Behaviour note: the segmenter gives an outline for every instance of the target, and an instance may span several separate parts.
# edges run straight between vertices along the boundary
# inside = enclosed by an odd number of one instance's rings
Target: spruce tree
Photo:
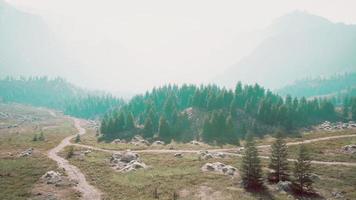
[[[311,163],[309,153],[306,147],[302,144],[299,149],[297,161],[296,161],[294,170],[295,184],[297,187],[297,191],[301,194],[306,193],[304,192],[309,192],[312,190],[312,186],[313,182],[311,178]]]
[[[352,120],[354,120],[355,122],[356,118],[356,98],[354,98],[352,102],[351,109],[351,114]]]
[[[37,141],[38,139],[38,138],[37,134],[35,134],[32,140],[33,141]]]
[[[162,116],[160,119],[159,124],[158,135],[159,133],[159,138],[166,142],[171,142],[169,141],[173,138],[171,138],[171,133],[169,125],[166,119]]]
[[[43,132],[41,131],[38,138],[39,141],[44,141],[45,140]]]
[[[276,138],[275,142],[271,145],[272,150],[272,154],[270,158],[271,159],[270,161],[269,168],[273,170],[269,177],[270,180],[276,182],[283,181],[288,179],[288,169],[287,150],[287,146],[285,141],[283,138],[282,133],[278,132],[276,136]]]
[[[78,133],[75,139],[75,143],[79,143],[81,141],[80,136]]]
[[[152,138],[154,134],[152,121],[150,117],[147,117],[145,121],[143,132],[143,136],[146,138]]]
[[[258,156],[258,151],[256,147],[255,142],[252,135],[248,134],[244,148],[244,154],[242,158],[242,164],[241,168],[242,174],[242,182],[243,186],[247,189],[251,189],[256,190],[261,189],[263,185],[262,178],[262,171],[259,157]]]
[[[133,130],[131,129],[135,128],[135,121],[132,113],[130,113],[127,115],[126,124],[126,129],[129,130]]]

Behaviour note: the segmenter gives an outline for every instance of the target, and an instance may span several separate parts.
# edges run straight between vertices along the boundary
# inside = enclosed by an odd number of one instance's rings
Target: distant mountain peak
[[[356,60],[355,56],[356,50],[356,26],[338,23],[334,23],[323,17],[317,16],[304,11],[295,11],[278,18],[265,30],[266,38],[247,56],[231,67],[219,78],[223,84],[230,86],[240,80],[247,83],[253,83],[255,82],[273,89],[281,87],[303,77],[310,76],[330,75],[339,73],[356,71]]]
[[[306,11],[304,11],[296,10],[292,12],[284,15],[274,20],[272,24],[270,25],[269,30],[275,33],[284,32],[297,32],[302,29],[305,31],[312,31],[326,28],[333,24],[332,22],[327,19],[323,17],[311,14]]]

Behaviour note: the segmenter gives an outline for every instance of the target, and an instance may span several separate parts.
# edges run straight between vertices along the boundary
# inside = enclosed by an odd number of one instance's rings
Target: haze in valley
[[[351,0],[335,0],[327,1],[317,0],[285,1],[281,0],[265,1],[209,1],[205,0],[179,1],[156,0],[150,1],[78,0],[74,1],[64,0],[0,0],[0,34],[1,48],[0,70],[2,77],[9,75],[18,76],[42,75],[61,76],[76,84],[87,88],[107,90],[122,95],[128,95],[145,91],[150,88],[168,83],[217,83],[231,87],[239,80],[248,83],[257,82],[268,88],[276,89],[303,77],[354,71],[356,67],[355,53],[356,29],[352,24],[356,24],[356,2]],[[289,52],[287,47],[301,34],[301,47]],[[285,66],[283,61],[274,62],[273,55],[280,56],[280,51],[284,51],[290,66]],[[309,45],[313,47],[308,58],[302,51]],[[322,34],[326,37],[313,43],[318,34]],[[330,49],[335,50],[320,53],[319,49]],[[271,62],[263,61],[267,55]],[[330,60],[322,62],[326,55]],[[305,70],[313,66],[316,70]],[[344,49],[347,55],[337,49]],[[313,35],[308,34],[311,27]]]

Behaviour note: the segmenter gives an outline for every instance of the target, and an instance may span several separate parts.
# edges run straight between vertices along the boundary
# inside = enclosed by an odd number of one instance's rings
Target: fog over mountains
[[[222,75],[215,79],[224,84],[229,85],[236,80],[240,80],[249,83],[257,82],[269,88],[278,88],[293,82],[294,80],[308,77],[325,76],[352,71],[356,70],[356,30],[356,26],[339,23],[333,23],[324,18],[313,15],[303,12],[296,11],[279,18],[270,26],[265,30],[268,37],[261,42],[253,51],[250,55],[242,59],[236,64],[232,66]]]
[[[135,93],[144,91],[152,87],[171,82],[176,83],[188,82],[199,83],[216,83],[227,86],[232,87],[239,81],[246,83],[252,83],[256,82],[268,88],[277,89],[289,84],[296,80],[308,77],[327,76],[356,70],[356,26],[339,23],[333,23],[322,17],[299,11],[292,12],[277,19],[265,29],[247,34],[236,35],[236,39],[228,45],[216,45],[213,37],[206,40],[211,42],[204,45],[217,46],[216,51],[196,52],[200,60],[204,58],[204,62],[193,61],[194,53],[189,53],[178,50],[172,53],[182,52],[181,60],[172,58],[180,58],[179,54],[168,57],[162,56],[161,66],[156,66],[150,61],[161,58],[152,56],[148,50],[141,51],[142,55],[131,51],[118,41],[105,40],[104,36],[100,42],[78,41],[74,43],[66,43],[53,32],[41,17],[21,11],[0,0],[0,62],[1,76],[11,75],[18,76],[42,75],[61,76],[79,85],[101,89],[106,89],[126,95],[128,91]],[[181,49],[191,49],[187,44],[182,43]],[[167,47],[167,55],[175,47]],[[235,62],[235,60],[239,62],[231,66],[227,63]],[[178,67],[186,63],[186,67]],[[184,57],[190,54],[192,58]]]
[[[20,11],[9,5],[2,0],[0,0],[0,63],[1,75],[3,76],[8,74],[18,76],[27,76],[36,74],[41,75],[53,74],[53,72],[64,67],[69,69],[75,66],[73,61],[67,57],[62,45],[57,40],[41,17],[23,12]],[[65,76],[67,74],[65,73],[57,75]]]

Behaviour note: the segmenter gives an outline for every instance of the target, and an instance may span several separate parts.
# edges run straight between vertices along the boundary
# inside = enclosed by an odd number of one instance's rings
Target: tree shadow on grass
[[[270,200],[271,200],[275,199],[271,192],[269,191],[267,187],[264,186],[260,188],[247,188],[244,190],[248,192],[257,199]]]

